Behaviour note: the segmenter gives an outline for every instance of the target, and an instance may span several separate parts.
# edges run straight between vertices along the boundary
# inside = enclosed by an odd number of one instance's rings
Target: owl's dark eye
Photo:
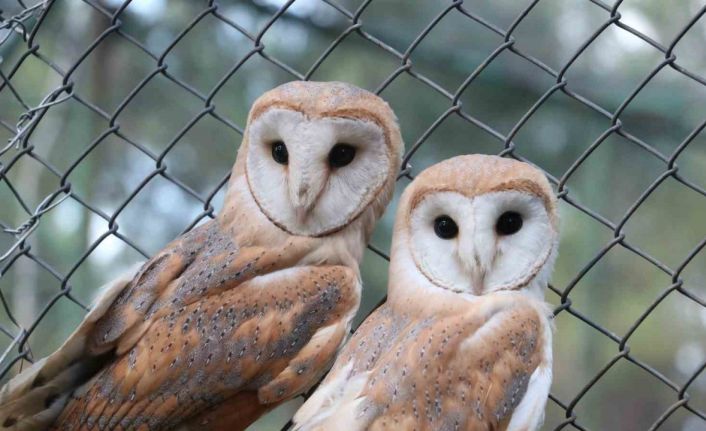
[[[351,163],[355,157],[356,153],[356,148],[348,144],[336,144],[331,150],[329,154],[329,163],[331,167],[338,168],[345,166]]]
[[[458,232],[458,227],[456,223],[448,215],[443,215],[436,218],[434,222],[434,228],[435,234],[439,237],[443,239],[451,239],[457,236]]]
[[[523,222],[522,216],[518,213],[513,211],[507,211],[500,216],[497,221],[496,226],[496,230],[498,234],[503,235],[511,235],[516,233],[522,228]]]
[[[281,141],[277,141],[272,144],[272,157],[277,163],[285,165],[288,164],[288,151],[286,145]]]

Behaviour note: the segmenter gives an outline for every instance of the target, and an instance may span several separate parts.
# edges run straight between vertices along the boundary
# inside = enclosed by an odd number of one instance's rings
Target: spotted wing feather
[[[419,320],[395,313],[385,306],[375,312],[355,334],[342,352],[332,372],[311,399],[307,401],[295,418],[298,430],[328,430],[343,426],[351,430],[507,430],[514,412],[523,400],[534,372],[545,363],[546,319],[535,306],[516,304],[512,306],[491,307],[467,313]],[[539,424],[529,424],[521,430],[534,430]],[[538,406],[543,410],[546,394]],[[380,335],[387,339],[379,345]]]
[[[101,362],[87,354],[89,334],[93,332],[96,323],[120,293],[136,275],[141,266],[135,266],[113,281],[100,289],[101,293],[80,325],[58,349],[48,357],[39,360],[9,381],[0,392],[0,424],[8,431],[36,431],[46,429],[61,411],[70,392],[78,386]]]
[[[225,402],[234,412],[253,406],[233,406],[232,399],[251,404],[255,398],[263,411],[314,384],[331,361],[342,341],[353,310],[357,308],[357,278],[351,269],[339,266],[323,267],[295,267],[246,281],[234,289],[223,290],[193,302],[180,303],[168,313],[151,316],[149,328],[134,345],[91,380],[82,391],[76,393],[58,421],[56,429],[86,430],[107,427],[111,429],[135,429],[145,425],[154,430],[171,429],[186,422],[197,423],[208,422],[213,416],[210,412]]]
[[[57,351],[16,377],[0,391],[0,425],[5,423],[17,430],[44,429],[61,411],[70,393],[93,376],[103,366],[121,357],[138,343],[150,326],[166,314],[211,295],[231,289],[253,278],[290,265],[302,256],[304,249],[296,240],[289,241],[284,246],[274,250],[257,247],[238,248],[215,220],[193,230],[169,244],[161,251],[138,269],[134,269],[108,286],[79,327]]]

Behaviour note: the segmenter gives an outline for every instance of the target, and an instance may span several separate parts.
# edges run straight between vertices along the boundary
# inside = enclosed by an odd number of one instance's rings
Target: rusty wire
[[[550,394],[550,400],[565,411],[565,420],[554,429],[587,430],[574,410],[576,406],[598,381],[621,359],[631,362],[653,376],[674,392],[674,401],[650,427],[657,430],[678,410],[685,410],[702,419],[706,428],[706,412],[689,403],[689,387],[706,368],[706,362],[681,386],[630,353],[629,339],[652,311],[669,295],[680,295],[706,308],[706,301],[685,287],[680,274],[692,259],[706,247],[706,239],[702,240],[675,269],[667,265],[632,243],[623,230],[626,223],[659,185],[670,178],[706,198],[706,190],[680,174],[677,163],[680,155],[706,127],[706,120],[690,133],[671,154],[666,154],[636,136],[622,124],[621,115],[645,86],[663,69],[669,68],[691,81],[706,86],[706,77],[681,65],[674,51],[676,46],[706,12],[706,6],[700,9],[666,46],[621,21],[621,0],[611,5],[601,0],[588,0],[604,12],[604,21],[559,70],[517,47],[514,31],[541,0],[531,1],[508,28],[503,28],[478,15],[462,0],[453,0],[421,31],[403,53],[367,31],[362,16],[373,0],[364,0],[356,10],[349,10],[335,0],[322,0],[347,20],[348,25],[304,73],[270,55],[262,39],[277,20],[286,13],[295,0],[286,1],[255,34],[221,12],[217,0],[205,1],[202,10],[162,52],[154,52],[124,29],[121,17],[131,0],[110,9],[97,0],[82,0],[98,13],[109,19],[110,23],[69,68],[63,68],[44,53],[34,37],[57,0],[34,1],[16,0],[19,11],[10,16],[0,13],[0,46],[15,33],[23,39],[22,55],[6,74],[0,71],[0,91],[9,92],[26,110],[14,125],[0,119],[0,125],[14,136],[0,148],[0,182],[4,182],[27,214],[27,220],[19,226],[12,226],[0,220],[0,228],[15,239],[11,247],[0,251],[0,277],[21,257],[30,259],[55,278],[62,286],[36,317],[33,324],[23,328],[15,319],[1,290],[0,300],[14,327],[0,326],[0,332],[11,341],[0,357],[0,377],[5,376],[18,361],[33,359],[27,340],[42,319],[59,300],[70,300],[87,309],[72,293],[71,276],[106,237],[115,236],[147,258],[147,253],[121,232],[116,220],[125,208],[154,177],[161,176],[203,204],[203,210],[191,223],[187,230],[206,218],[215,216],[211,201],[228,180],[228,174],[204,197],[170,173],[163,159],[182,136],[204,116],[209,116],[241,135],[242,128],[220,113],[213,101],[214,97],[251,57],[258,56],[289,74],[292,79],[309,79],[346,38],[354,33],[384,51],[398,62],[398,66],[374,91],[379,94],[403,74],[447,99],[448,107],[417,140],[409,145],[399,177],[413,178],[411,163],[415,154],[441,123],[451,116],[457,116],[483,131],[498,142],[498,154],[529,162],[518,152],[514,139],[520,130],[552,95],[560,92],[605,118],[609,126],[575,161],[560,178],[549,175],[559,198],[610,230],[614,236],[564,288],[549,287],[561,301],[554,314],[567,313],[593,328],[615,343],[616,353],[573,398],[564,400]],[[588,271],[613,248],[624,248],[671,277],[671,283],[621,337],[572,307],[571,292]],[[566,183],[594,151],[613,135],[622,137],[661,162],[664,170],[632,205],[617,224],[574,199]],[[618,28],[639,38],[661,54],[663,59],[632,91],[614,111],[608,110],[571,87],[566,73],[592,43],[609,28]],[[460,100],[463,93],[501,53],[510,53],[532,64],[555,82],[517,122],[507,135],[467,112]],[[460,14],[500,37],[503,42],[456,88],[446,88],[415,69],[412,53],[447,14]],[[119,137],[152,159],[154,167],[114,213],[108,214],[85,200],[74,190],[68,176],[100,143],[111,135]],[[203,107],[161,153],[156,153],[121,132],[120,113],[150,81],[159,74],[201,101]],[[208,93],[202,92],[170,72],[166,56],[207,16],[213,17],[246,37],[251,43],[249,52],[228,71]],[[74,91],[75,71],[103,40],[112,35],[119,37],[151,58],[154,63],[153,71],[128,94],[113,112],[106,112]],[[108,230],[94,242],[66,273],[60,272],[31,251],[30,240],[43,215],[51,211],[69,198],[108,222]],[[105,129],[64,172],[36,153],[30,137],[49,109],[68,100],[74,100],[105,120]],[[59,187],[43,199],[37,208],[30,208],[6,175],[21,158],[32,158],[59,179]],[[61,83],[36,106],[30,106],[13,84],[13,78],[29,57],[38,60],[61,76]],[[382,248],[371,245],[371,251],[389,260]]]

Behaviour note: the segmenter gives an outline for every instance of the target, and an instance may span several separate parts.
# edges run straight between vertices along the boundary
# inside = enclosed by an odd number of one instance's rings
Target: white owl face
[[[384,187],[386,179],[395,173],[390,172],[392,155],[386,143],[383,129],[374,122],[351,118],[335,117],[310,118],[300,112],[283,108],[274,107],[259,115],[249,127],[246,169],[250,189],[257,203],[270,220],[293,235],[320,236],[337,231],[356,218],[376,197]]]
[[[418,268],[434,285],[454,291],[480,295],[500,290],[514,290],[536,285],[546,286],[556,250],[557,234],[552,224],[543,200],[535,195],[519,191],[508,190],[487,193],[471,197],[452,191],[427,192],[410,211],[408,236],[413,257]]]

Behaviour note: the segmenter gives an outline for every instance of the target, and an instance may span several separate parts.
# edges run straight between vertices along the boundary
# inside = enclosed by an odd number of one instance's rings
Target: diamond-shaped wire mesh
[[[547,172],[560,199],[563,224],[561,255],[547,298],[556,307],[555,377],[544,429],[706,429],[706,246],[706,140],[705,6],[699,2],[568,0],[465,2],[341,0],[178,1],[154,0],[1,0],[0,5],[0,314],[0,375],[4,382],[29,362],[52,351],[80,321],[95,290],[134,261],[148,257],[175,236],[210,218],[218,211],[250,103],[265,90],[292,79],[343,80],[365,87],[385,97],[397,112],[407,147],[396,196],[420,169],[460,153],[493,153],[533,163]],[[363,265],[365,290],[359,322],[385,294],[387,253],[396,199],[378,228]],[[255,429],[281,428],[296,407],[296,401],[276,410]]]

